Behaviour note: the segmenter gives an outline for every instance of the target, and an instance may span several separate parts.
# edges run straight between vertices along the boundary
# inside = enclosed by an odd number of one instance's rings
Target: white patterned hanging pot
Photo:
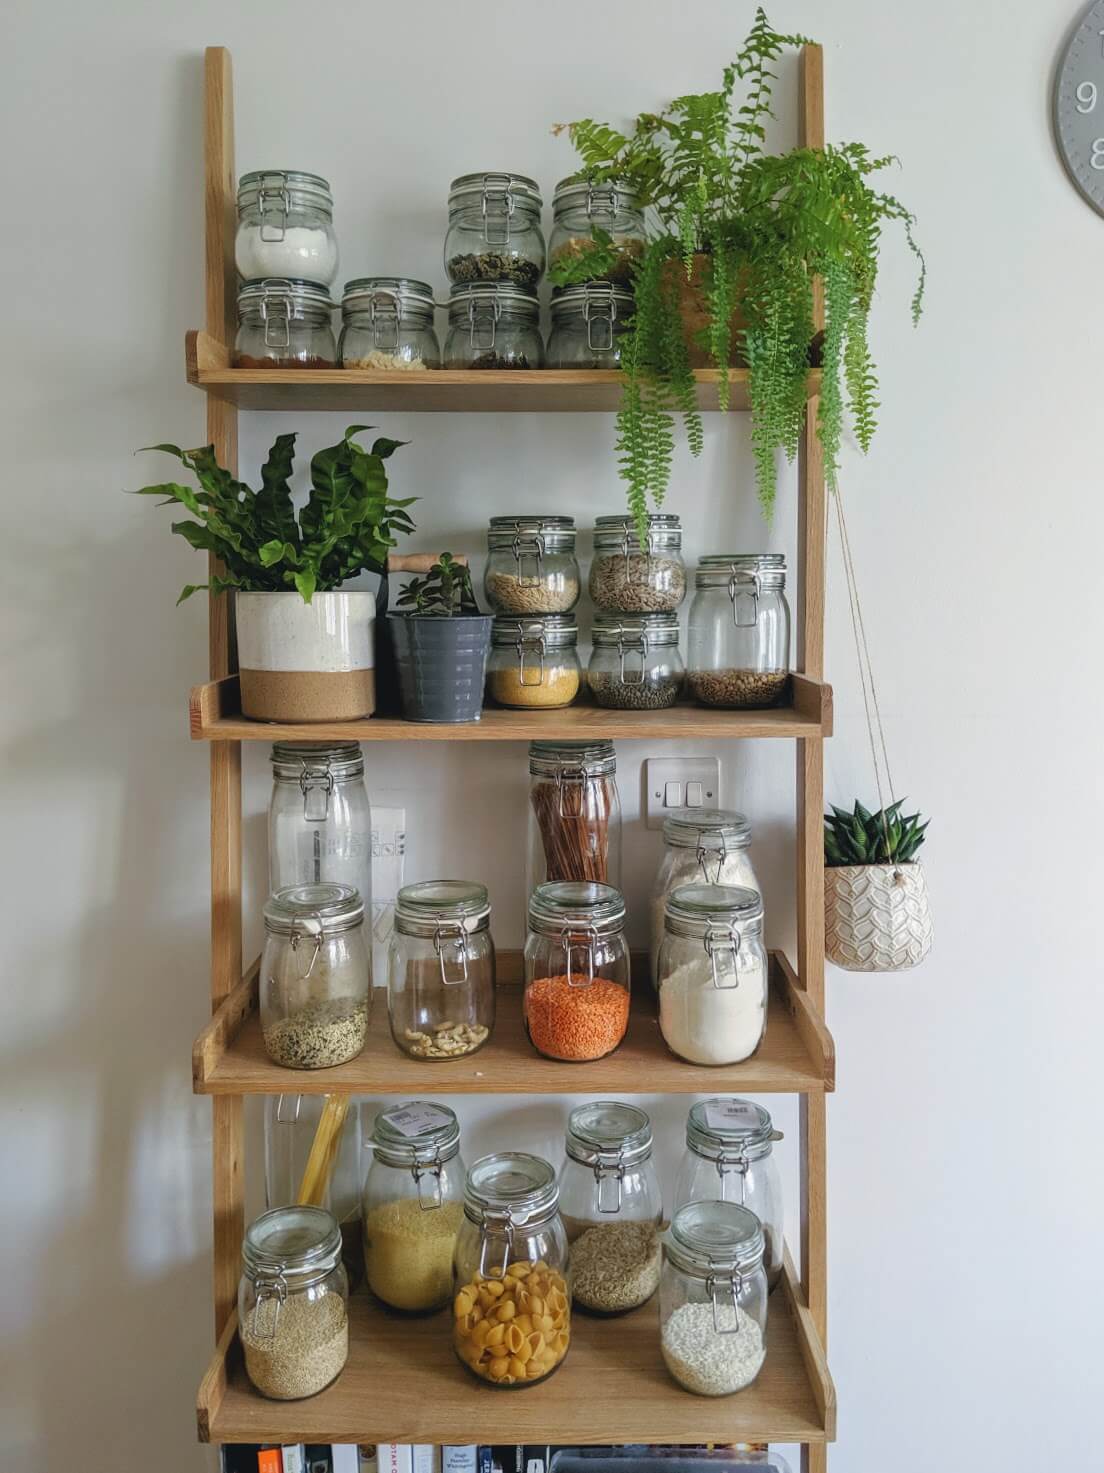
[[[900,865],[888,864],[828,867],[824,873],[825,894],[826,958],[846,970],[866,972],[895,972],[913,967],[924,959],[932,947],[933,926],[923,869],[918,860]]]

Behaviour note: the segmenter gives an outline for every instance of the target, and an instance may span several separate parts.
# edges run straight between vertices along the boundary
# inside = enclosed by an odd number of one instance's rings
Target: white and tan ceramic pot
[[[316,592],[308,605],[297,592],[238,592],[235,598],[242,713],[251,719],[274,722],[316,722],[359,719],[371,715],[375,708],[375,674],[374,641],[376,602],[373,592],[354,590]]]

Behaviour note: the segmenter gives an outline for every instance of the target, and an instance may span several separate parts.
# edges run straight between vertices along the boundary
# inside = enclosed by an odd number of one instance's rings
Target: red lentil
[[[623,985],[599,977],[587,985],[571,985],[566,974],[536,979],[527,988],[525,999],[526,1021],[531,1041],[542,1054],[561,1060],[575,1061],[600,1059],[617,1047],[626,1032],[629,1013],[629,992]]]

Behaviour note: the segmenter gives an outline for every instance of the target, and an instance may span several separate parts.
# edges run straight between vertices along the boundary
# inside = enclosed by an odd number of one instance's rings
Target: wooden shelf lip
[[[614,412],[620,404],[622,378],[617,370],[427,370],[421,373],[338,369],[310,370],[231,368],[225,347],[202,331],[188,333],[186,344],[187,381],[242,409],[278,411],[351,411],[370,410],[452,412]],[[719,370],[695,370],[698,407],[703,410],[718,410]],[[737,411],[749,409],[747,369],[730,370],[730,407]],[[810,398],[819,392],[820,370],[810,370],[808,390]]]
[[[350,1301],[350,1355],[345,1370],[333,1385],[313,1398],[287,1402],[265,1400],[248,1383],[234,1326],[220,1341],[200,1388],[197,1409],[199,1436],[202,1442],[329,1443],[485,1443],[509,1421],[510,1434],[520,1442],[554,1443],[567,1436],[577,1444],[740,1442],[825,1443],[835,1438],[835,1394],[825,1357],[789,1259],[782,1280],[771,1300],[767,1336],[767,1358],[755,1384],[728,1398],[700,1398],[680,1389],[670,1378],[660,1357],[657,1301],[626,1317],[610,1319],[575,1317],[571,1349],[562,1367],[543,1384],[518,1393],[503,1404],[501,1391],[480,1385],[457,1361],[449,1344],[447,1312],[426,1318],[403,1317],[387,1310],[364,1291]]]
[[[189,696],[189,722],[192,739],[217,741],[334,740],[379,741],[413,740],[509,741],[595,739],[678,739],[716,740],[770,738],[815,738],[831,736],[833,716],[831,686],[796,673],[792,678],[792,706],[762,710],[724,711],[684,703],[664,711],[616,711],[584,703],[557,710],[528,711],[487,708],[479,722],[450,725],[410,722],[394,716],[374,716],[364,720],[289,724],[251,721],[241,715],[238,676],[232,676],[192,687]]]
[[[521,998],[522,953],[508,950],[498,954],[498,1017],[491,1041],[467,1059],[448,1061],[412,1060],[397,1049],[390,1035],[385,994],[376,989],[367,1045],[359,1058],[327,1070],[291,1070],[272,1063],[265,1050],[257,1008],[257,962],[214,1014],[193,1048],[193,1079],[195,1092],[216,1095],[327,1093],[422,1095],[468,1094],[801,1093],[821,1093],[835,1088],[835,1056],[833,1039],[782,953],[771,952],[771,992],[765,1038],[755,1056],[741,1064],[719,1067],[694,1066],[672,1056],[662,1041],[647,977],[647,956],[634,957],[636,984],[628,1034],[618,1051],[592,1063],[558,1063],[537,1055],[524,1032]]]

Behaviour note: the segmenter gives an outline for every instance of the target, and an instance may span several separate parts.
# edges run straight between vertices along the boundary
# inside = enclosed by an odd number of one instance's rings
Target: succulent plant
[[[921,823],[919,813],[908,816],[901,816],[903,798],[883,810],[872,813],[856,801],[852,813],[832,805],[832,814],[825,814],[825,862],[828,867],[853,866],[880,864],[903,864],[912,861],[921,845],[930,820]]]
[[[408,615],[435,617],[455,617],[480,614],[475,596],[470,571],[465,563],[457,562],[449,552],[440,555],[425,577],[412,579],[400,594],[397,602],[398,612]]]

